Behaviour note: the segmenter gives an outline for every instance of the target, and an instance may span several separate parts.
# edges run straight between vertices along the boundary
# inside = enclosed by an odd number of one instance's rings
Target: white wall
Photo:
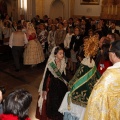
[[[100,16],[101,10],[101,6],[102,0],[100,0],[100,4],[98,5],[80,5],[80,1],[82,0],[75,0],[75,4],[74,15],[78,15],[91,16]]]
[[[73,12],[74,10],[74,15],[87,16],[100,16],[101,10],[101,6],[102,0],[100,0],[100,4],[98,5],[80,5],[80,1],[82,0],[75,0],[75,6]],[[70,6],[69,8],[70,4],[70,0],[61,0],[64,4],[64,19],[68,19],[70,16]],[[54,0],[44,0],[44,11],[43,9],[44,13],[42,14],[46,15],[45,14],[49,16],[51,16],[50,13],[50,8],[53,1],[56,1]]]

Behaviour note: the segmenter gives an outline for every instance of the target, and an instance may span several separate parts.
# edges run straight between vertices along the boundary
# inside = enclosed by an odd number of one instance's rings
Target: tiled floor
[[[38,91],[39,85],[41,80],[45,65],[45,63],[42,63],[37,66],[36,66],[33,68],[32,68],[29,66],[22,66],[24,67],[20,70],[22,71],[16,72],[14,70],[14,66],[12,60],[6,61],[0,61],[0,86],[4,85],[6,88],[6,92],[4,96],[4,98],[13,90],[18,88],[22,88],[26,89],[32,94],[33,100],[31,106],[30,105],[29,115],[31,119],[32,120],[38,120],[35,118],[36,104],[37,106]]]
[[[13,60],[11,59],[9,60],[3,60],[1,61],[0,59],[0,86],[4,85],[6,88],[6,92],[4,96],[4,98],[8,95],[11,91],[17,88],[24,88],[28,90],[32,95],[33,99],[31,106],[30,105],[29,115],[31,119],[32,120],[38,120],[35,117],[36,106],[37,104],[38,94],[38,90],[40,82],[42,78],[43,73],[44,71],[45,63],[42,63],[37,66],[36,66],[33,68],[32,68],[29,66],[23,66],[21,70],[22,71],[16,72],[14,71],[14,67]]]

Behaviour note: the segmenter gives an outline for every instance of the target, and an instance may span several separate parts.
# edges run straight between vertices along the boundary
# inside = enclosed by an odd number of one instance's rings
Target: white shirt
[[[71,39],[74,34],[75,33],[71,34],[67,33],[64,41],[64,47],[66,48],[70,48],[70,45]]]
[[[13,33],[12,33],[9,40],[9,45],[12,49],[13,43]],[[28,40],[25,33],[24,34],[24,43],[27,44],[28,42]]]
[[[115,31],[115,29],[112,29],[112,33],[116,32]]]

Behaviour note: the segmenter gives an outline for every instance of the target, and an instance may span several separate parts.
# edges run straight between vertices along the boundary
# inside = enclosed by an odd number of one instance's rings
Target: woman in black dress
[[[44,72],[42,81],[41,82],[39,90],[40,96],[40,98],[38,102],[39,109],[41,114],[42,114],[42,101],[46,99],[46,106],[43,107],[46,107],[46,111],[47,119],[50,120],[63,120],[63,115],[60,113],[58,111],[59,108],[64,96],[67,91],[67,83],[65,74],[67,73],[65,71],[66,65],[64,57],[64,51],[59,47],[54,47],[51,54],[49,58]],[[49,85],[47,85],[48,78],[50,78]]]
[[[75,27],[74,30],[74,34],[71,39],[70,45],[71,57],[72,64],[73,68],[73,75],[76,71],[76,66],[77,60],[76,55],[80,47],[83,43],[83,35],[81,33],[81,29],[79,27]]]

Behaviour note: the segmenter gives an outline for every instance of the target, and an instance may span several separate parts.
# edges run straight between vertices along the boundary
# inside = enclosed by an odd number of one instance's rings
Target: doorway
[[[64,5],[62,1],[60,0],[54,0],[51,5],[50,10],[50,16],[49,14],[50,18],[54,19],[59,17],[60,15],[63,19],[64,17]]]

